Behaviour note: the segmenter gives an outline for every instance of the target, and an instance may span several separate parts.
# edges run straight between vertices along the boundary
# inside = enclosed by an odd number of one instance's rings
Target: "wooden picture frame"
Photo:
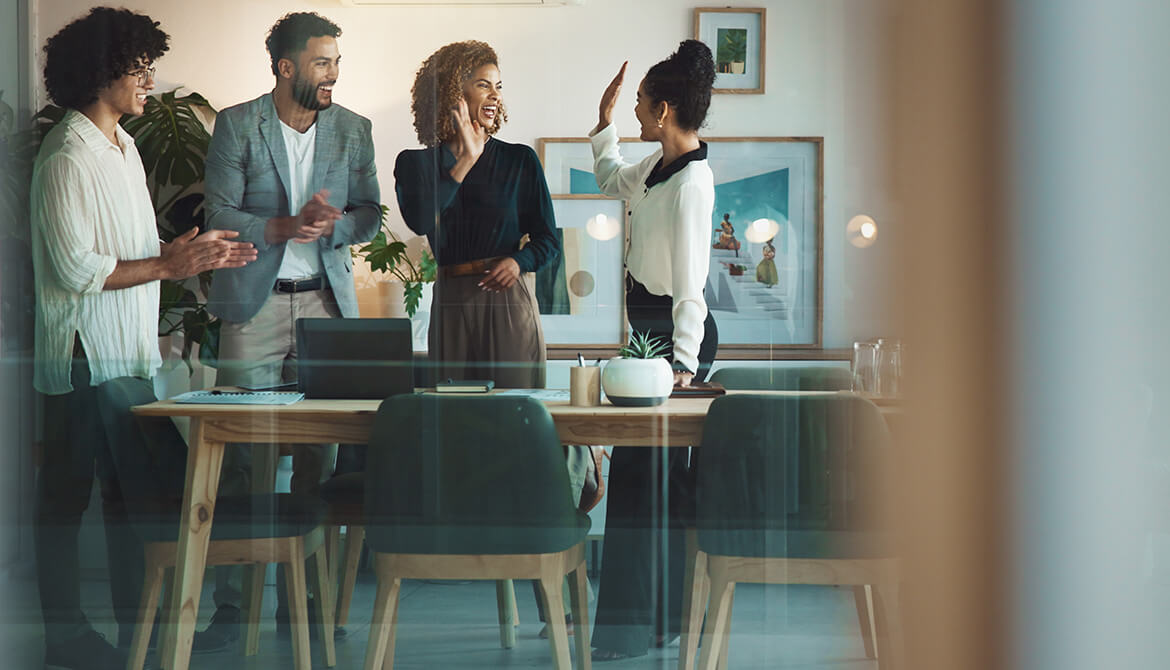
[[[766,8],[703,7],[694,9],[694,39],[701,41],[711,49],[716,65],[716,75],[712,92],[730,94],[765,94],[766,48]]]
[[[712,225],[712,246],[720,243],[723,217],[726,213],[736,233],[740,249],[713,249],[707,292],[708,303],[720,330],[719,359],[804,358],[823,357],[824,142],[822,137],[703,137],[708,146],[708,162],[715,177],[716,199]],[[549,186],[556,199],[604,199],[596,187],[592,169],[592,152],[588,138],[543,138],[537,141]],[[762,272],[758,266],[764,259],[764,242],[747,241],[744,229],[760,218],[776,222],[778,232],[771,240],[776,272]],[[633,162],[658,150],[658,144],[626,138],[619,143],[624,161]],[[776,284],[762,284],[760,276],[775,278]],[[744,265],[733,277],[730,265]]]
[[[600,198],[585,199],[553,195],[553,205],[563,253],[557,262],[534,273],[532,281],[548,351],[590,352],[615,350],[626,342],[627,330],[624,306],[623,268],[627,233],[626,203],[620,199]]]

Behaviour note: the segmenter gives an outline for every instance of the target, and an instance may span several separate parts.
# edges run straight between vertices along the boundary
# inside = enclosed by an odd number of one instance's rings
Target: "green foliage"
[[[33,165],[43,137],[64,117],[65,109],[49,105],[32,118],[31,127],[21,130],[15,124],[15,114],[10,106],[0,101],[0,240],[12,238],[28,243],[31,239],[30,229],[29,196]]]
[[[669,348],[669,342],[659,337],[651,337],[648,331],[641,333],[634,331],[631,335],[628,343],[620,348],[619,355],[624,358],[649,359],[663,357]]]
[[[742,29],[732,28],[728,29],[722,29],[718,31],[721,38],[717,46],[717,55],[716,59],[718,63],[746,62],[747,40],[747,29]]]
[[[423,283],[435,281],[437,273],[437,262],[429,250],[424,249],[417,265],[409,256],[406,243],[400,240],[385,224],[385,219],[388,212],[387,206],[381,205],[382,228],[370,242],[356,251],[355,256],[363,259],[372,271],[385,273],[391,275],[403,283],[405,310],[409,316],[415,316],[423,291]]]

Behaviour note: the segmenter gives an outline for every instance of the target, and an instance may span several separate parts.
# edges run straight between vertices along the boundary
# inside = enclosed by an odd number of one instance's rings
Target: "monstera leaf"
[[[203,95],[193,92],[180,97],[173,91],[147,98],[144,115],[137,117],[124,117],[121,124],[134,138],[149,181],[152,185],[156,211],[165,212],[192,187],[202,182],[204,177],[204,163],[210,140],[210,136],[200,116],[200,108],[215,112]],[[161,203],[159,196],[168,187],[176,189],[169,199]]]

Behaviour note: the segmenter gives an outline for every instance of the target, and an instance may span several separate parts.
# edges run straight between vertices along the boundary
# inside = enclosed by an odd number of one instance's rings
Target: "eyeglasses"
[[[144,86],[147,82],[148,79],[153,81],[155,77],[156,71],[156,67],[150,67],[148,68],[144,68],[127,73],[128,75],[136,77],[138,84]]]

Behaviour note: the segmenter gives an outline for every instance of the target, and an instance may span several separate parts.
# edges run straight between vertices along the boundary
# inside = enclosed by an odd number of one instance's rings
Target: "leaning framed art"
[[[823,339],[823,230],[824,150],[822,137],[739,137],[731,138],[704,138],[708,145],[708,161],[715,180],[715,202],[711,225],[711,254],[705,296],[720,332],[720,358],[757,358],[770,349],[821,349]],[[598,190],[593,172],[590,143],[587,138],[547,138],[539,142],[549,187],[560,205],[573,200],[588,202],[606,198]],[[620,144],[623,161],[634,162],[658,150],[658,144],[624,138]]]
[[[694,9],[694,39],[702,41],[711,49],[716,65],[714,93],[751,94],[763,94],[765,90],[766,40],[766,8],[703,7]]]

